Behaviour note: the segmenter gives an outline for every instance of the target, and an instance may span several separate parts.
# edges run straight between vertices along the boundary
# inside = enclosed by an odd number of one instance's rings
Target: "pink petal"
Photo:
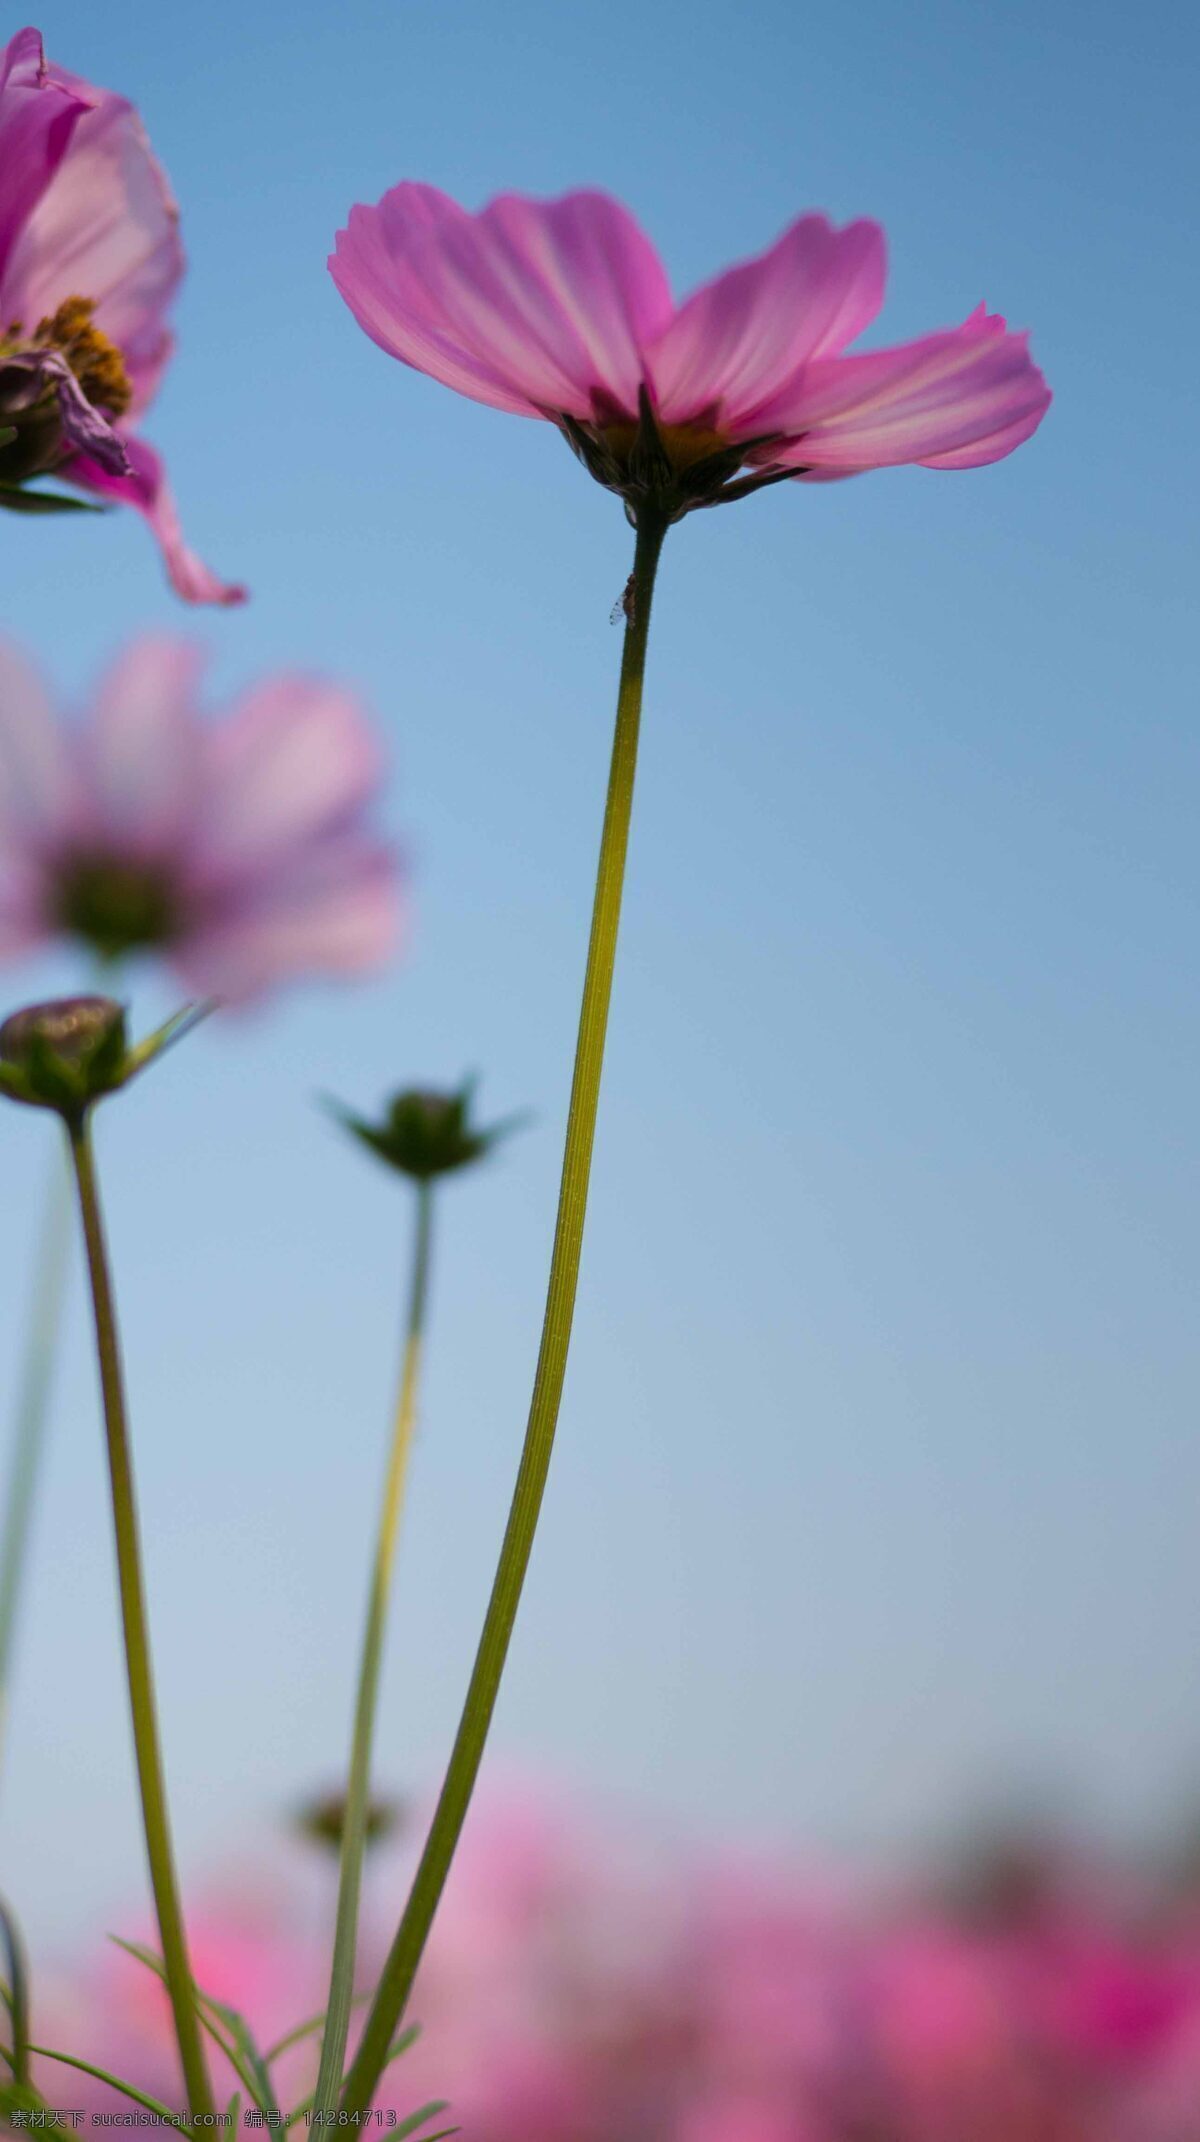
[[[885,237],[879,225],[863,219],[838,232],[823,215],[800,217],[769,251],[720,275],[688,298],[649,353],[649,370],[658,413],[665,423],[682,423],[720,406],[722,428],[744,437],[760,427],[755,413],[785,390],[809,361],[836,353],[871,322],[883,301],[886,267]]]
[[[7,859],[0,863],[0,959],[17,957],[46,941],[53,933],[53,924],[46,900],[47,884],[42,874],[25,860]]]
[[[360,705],[350,693],[326,681],[295,675],[274,677],[245,696],[211,738],[203,842],[198,864],[207,882],[273,880],[282,861],[341,826],[375,794],[384,771],[379,743]]]
[[[952,467],[1000,458],[1033,432],[1052,399],[1044,379],[1028,355],[1027,335],[1008,332],[1003,318],[987,315],[981,306],[962,326],[889,350],[817,361],[808,369],[796,398],[776,411],[778,425],[798,435],[782,451],[764,449],[762,456],[783,465],[812,466],[820,476],[918,461]]]
[[[120,347],[134,391],[134,411],[144,407],[158,381],[171,346],[164,316],[184,271],[177,208],[164,173],[154,157],[136,111],[123,97],[74,84],[94,104],[76,127],[67,152],[15,245],[4,284],[4,299],[11,315],[30,325],[51,314],[70,295],[96,301],[96,325]]]
[[[187,642],[149,637],[134,641],[114,662],[100,684],[89,723],[80,741],[89,817],[97,833],[127,852],[155,853],[183,846],[201,796],[203,750],[207,736],[194,711],[196,685],[204,659],[203,650]]]
[[[93,460],[80,456],[72,457],[58,472],[63,479],[104,499],[130,504],[144,514],[159,542],[171,584],[184,599],[195,603],[239,604],[246,599],[246,588],[222,582],[184,543],[175,505],[158,454],[142,438],[126,437],[125,442],[131,466],[129,476],[110,475]]]
[[[544,203],[516,195],[501,195],[475,217],[433,187],[405,183],[391,190],[375,208],[356,206],[329,262],[334,281],[361,325],[387,352],[474,399],[518,413],[540,417],[560,412],[589,417],[596,397],[629,411],[636,410],[644,345],[665,327],[671,315],[670,291],[658,255],[625,208],[602,193],[581,191]]]
[[[390,852],[356,834],[327,843],[294,872],[282,874],[263,899],[251,895],[219,923],[198,931],[181,945],[174,961],[187,988],[232,1003],[246,1003],[293,979],[316,972],[342,978],[381,966],[397,949],[401,930],[396,864]]]
[[[69,147],[74,130],[93,100],[92,92],[46,65],[40,33],[29,27],[17,33],[0,56],[0,305],[3,309],[3,330],[22,314],[13,311],[7,273],[13,249],[31,213],[53,179]],[[37,317],[22,322],[28,328],[36,326]]]
[[[937,469],[962,469],[992,464],[1006,457],[1036,432],[1051,398],[1048,389],[1045,403],[969,444],[947,452],[922,457],[921,466]]]
[[[20,850],[35,853],[58,834],[72,807],[73,784],[69,753],[47,693],[38,674],[12,646],[0,640],[0,826],[8,858]]]

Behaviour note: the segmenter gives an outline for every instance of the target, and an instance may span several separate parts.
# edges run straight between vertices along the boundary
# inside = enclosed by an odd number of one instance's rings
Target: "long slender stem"
[[[544,1321],[524,1446],[499,1561],[458,1732],[424,1851],[342,2094],[342,2109],[353,2114],[368,2110],[406,2005],[461,1832],[481,1762],[528,1565],[550,1462],[566,1367],[576,1293],[634,788],[647,637],[656,571],[666,528],[662,520],[643,511],[637,533],[634,569],[626,601],[626,627],[615,726]]]
[[[210,2121],[215,2109],[198,2023],[171,1840],[153,1682],[140,1545],[118,1333],[89,1128],[86,1118],[68,1126],[68,1140],[77,1184],[92,1295],[101,1386],[104,1407],[118,1574],[133,1732],[149,1870],[161,1940],[165,1978],[191,2114]]]
[[[65,1298],[69,1239],[69,1179],[56,1148],[52,1175],[48,1183],[36,1260],[32,1310],[21,1373],[0,1548],[0,1760],[6,1747],[13,1654],[18,1613],[32,1525],[32,1514],[43,1453],[53,1370]]]
[[[433,1191],[430,1180],[417,1183],[415,1234],[407,1321],[395,1416],[386,1469],[377,1543],[368,1599],[343,1822],[333,1960],[320,2067],[313,2104],[315,2114],[334,2110],[341,2083],[352,2001],[362,1867],[366,1839],[372,1747],[386,1616],[416,1416],[416,1401],[429,1277]]]

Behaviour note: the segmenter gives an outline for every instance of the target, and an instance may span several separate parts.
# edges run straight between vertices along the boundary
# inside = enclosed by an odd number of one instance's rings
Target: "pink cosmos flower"
[[[134,642],[110,669],[81,724],[59,723],[39,678],[13,649],[0,645],[0,956],[17,954],[60,935],[74,936],[104,958],[151,950],[163,955],[191,992],[244,1002],[298,976],[352,974],[381,963],[396,943],[398,912],[397,864],[368,821],[382,775],[380,745],[356,701],[341,686],[288,673],[272,677],[245,693],[219,721],[203,720],[195,705],[201,652],[186,642],[149,638]]]
[[[0,53],[0,440],[0,505],[35,511],[26,480],[50,472],[100,498],[132,504],[145,515],[158,539],[172,584],[189,601],[236,603],[245,591],[222,582],[186,547],[159,456],[134,430],[159,384],[173,344],[165,319],[184,270],[176,204],[131,103],[47,63],[38,31],[26,27]]]
[[[364,330],[391,355],[485,405],[556,423],[594,476],[623,497],[631,520],[647,499],[670,520],[785,478],[826,480],[904,462],[954,470],[998,461],[1033,434],[1052,398],[1020,335],[981,306],[961,325],[890,349],[845,355],[883,303],[885,235],[874,221],[857,221],[837,230],[822,214],[801,216],[764,255],[725,271],[677,306],[657,253],[625,207],[602,193],[582,190],[547,203],[503,194],[474,216],[432,186],[403,182],[373,207],[355,205],[329,264],[338,288]]]
[[[387,2073],[377,2104],[403,2118],[428,2100],[449,2099],[446,2119],[474,2142],[918,2142],[1198,2142],[1200,2093],[1200,1925],[1160,1909],[1147,1916],[1140,1882],[1121,1898],[1106,1880],[1048,1875],[1034,1907],[979,1917],[921,1896],[856,1894],[772,1858],[664,1854],[660,1838],[641,1846],[544,1794],[529,1792],[483,1801],[473,1812],[414,1992],[411,2013],[422,2034]],[[323,1944],[314,1915],[242,1883],[196,1919],[192,1947],[199,1983],[246,2014],[263,2046],[322,2003],[327,1979]],[[125,1956],[112,1955],[91,1980],[68,1982],[43,2001],[42,2040],[91,2057],[171,2102],[178,2087],[168,2011],[159,1986]],[[392,1919],[394,1863],[365,1928],[358,1980],[373,1984]],[[294,2105],[314,2083],[314,2044],[305,2040],[279,2064],[276,2084]],[[120,2101],[73,2078],[72,2103],[117,2111]],[[38,2078],[54,2103],[64,2078],[47,2063]],[[214,2080],[228,2095],[235,2081],[215,2059]]]

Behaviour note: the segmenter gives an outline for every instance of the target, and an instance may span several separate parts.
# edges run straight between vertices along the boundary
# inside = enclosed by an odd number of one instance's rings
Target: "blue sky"
[[[133,518],[4,528],[5,623],[74,695],[133,630],[170,627],[206,643],[216,698],[275,665],[305,664],[353,679],[375,708],[394,757],[388,812],[411,861],[411,938],[403,964],[370,988],[302,991],[261,1017],[205,1031],[101,1122],[101,1151],[126,1332],[168,1758],[186,1871],[197,1879],[340,1769],[404,1275],[406,1200],[317,1115],[318,1089],[368,1104],[393,1085],[481,1071],[484,1110],[533,1109],[535,1127],[442,1199],[424,1417],[380,1730],[380,1774],[397,1789],[431,1784],[449,1743],[504,1516],[536,1348],[620,637],[608,617],[628,569],[629,531],[550,430],[472,406],[388,361],[353,325],[323,266],[348,204],[419,176],[476,205],[497,190],[608,186],[640,214],[680,288],[763,246],[802,208],[880,217],[892,250],[882,341],[957,322],[982,298],[1025,326],[1058,399],[1035,442],[995,469],[780,488],[674,533],[664,565],[581,1305],[555,1472],[496,1735],[497,1754],[698,1831],[730,1828],[858,1854],[916,1849],[974,1808],[1032,1798],[1137,1839],[1199,1803],[1196,1006],[1194,28],[1181,10],[780,4],[440,0],[102,10],[62,0],[39,19],[56,59],[136,98],[180,197],[190,258],[177,361],[146,430],[166,452],[192,541],[254,596],[240,614],[184,613]],[[60,1390],[0,1817],[34,1938],[128,1913],[141,1879],[95,1395],[78,1288]],[[14,1359],[27,1295],[28,1215],[51,1161],[48,1127],[14,1110],[1,1123],[0,1343]],[[13,1005],[75,979],[65,958],[10,972]],[[152,974],[131,989],[147,1022],[167,1000]]]

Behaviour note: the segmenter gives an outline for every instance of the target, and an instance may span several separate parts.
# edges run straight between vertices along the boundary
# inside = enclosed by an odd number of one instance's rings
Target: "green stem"
[[[417,1186],[414,1253],[401,1373],[385,1478],[378,1535],[365,1624],[342,1833],[334,1947],[321,2062],[312,2106],[320,2115],[335,2109],[340,2086],[351,2012],[363,1859],[367,1832],[371,1756],[386,1616],[415,1423],[417,1390],[429,1278],[433,1183],[421,1180]]]
[[[564,1380],[576,1293],[633,795],[647,638],[656,570],[666,530],[665,521],[642,510],[626,610],[626,627],[607,798],[603,825],[544,1321],[525,1440],[503,1544],[458,1732],[424,1851],[342,2094],[342,2110],[356,2115],[368,2110],[406,2005],[461,1832],[481,1762],[528,1564],[547,1477]]]
[[[18,1611],[30,1541],[32,1513],[44,1446],[52,1377],[64,1305],[68,1259],[69,1183],[56,1149],[53,1176],[48,1185],[38,1248],[31,1319],[22,1367],[0,1549],[0,1758],[6,1745],[13,1653]]]
[[[87,1116],[66,1125],[77,1185],[92,1296],[106,1431],[118,1573],[133,1732],[150,1877],[160,1934],[165,1978],[191,2114],[208,2118],[216,2113],[200,2035],[173,1856],[156,1711],[130,1447],[116,1317]]]

